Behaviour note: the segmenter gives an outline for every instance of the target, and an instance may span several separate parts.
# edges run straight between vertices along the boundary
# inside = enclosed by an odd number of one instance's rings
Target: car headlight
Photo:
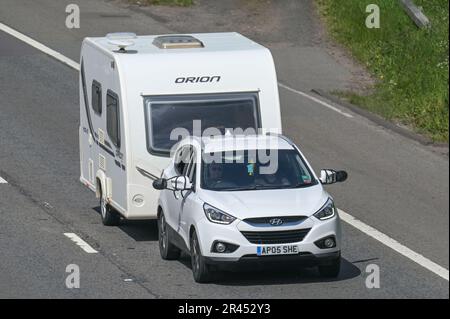
[[[203,206],[204,211],[209,221],[213,222],[214,223],[223,224],[227,225],[232,223],[236,218],[214,207],[210,205],[205,203]]]
[[[332,200],[330,199],[328,199],[324,206],[317,212],[313,215],[320,220],[326,220],[331,218],[335,216],[336,214],[336,209],[334,204]]]

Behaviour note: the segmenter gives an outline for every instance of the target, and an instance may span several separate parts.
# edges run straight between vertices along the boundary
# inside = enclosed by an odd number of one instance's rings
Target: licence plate
[[[277,245],[275,246],[266,245],[262,246],[257,246],[257,254],[258,256],[277,255],[283,255],[298,254],[299,252],[299,247],[296,245]]]

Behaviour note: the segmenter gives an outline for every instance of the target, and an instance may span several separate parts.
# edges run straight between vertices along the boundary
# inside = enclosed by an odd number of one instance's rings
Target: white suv
[[[318,266],[321,276],[336,277],[340,269],[341,230],[339,217],[332,198],[321,185],[344,181],[347,177],[346,171],[322,170],[320,178],[316,176],[298,148],[286,137],[279,135],[255,135],[237,137],[225,136],[205,138],[190,137],[178,143],[170,165],[164,170],[161,178],[154,181],[153,187],[160,190],[158,213],[159,243],[162,259],[177,259],[182,250],[191,255],[193,278],[198,282],[209,281],[212,270],[227,265],[238,265],[256,263],[293,261],[306,266]]]

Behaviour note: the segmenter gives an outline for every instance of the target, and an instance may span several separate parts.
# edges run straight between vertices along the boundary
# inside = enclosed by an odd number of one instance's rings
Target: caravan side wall
[[[113,56],[90,44],[87,38],[83,43],[81,55],[80,90],[80,127],[79,131],[80,145],[80,168],[81,172],[80,181],[99,194],[100,187],[111,205],[122,214],[125,215],[127,210],[127,188],[126,161],[127,157],[126,148],[125,122],[123,118],[123,100],[120,87],[120,80]]]

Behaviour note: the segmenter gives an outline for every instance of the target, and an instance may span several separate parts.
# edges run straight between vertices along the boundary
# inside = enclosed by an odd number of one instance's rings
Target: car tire
[[[190,245],[191,259],[191,263],[194,280],[198,283],[208,283],[211,279],[211,270],[209,265],[205,262],[205,258],[202,256],[198,239],[196,232],[194,231],[191,236]]]
[[[120,221],[120,214],[113,209],[107,202],[105,197],[103,194],[101,186],[100,189],[100,207],[102,222],[105,226],[115,226],[119,225]]]
[[[167,260],[175,260],[179,258],[181,253],[181,250],[171,243],[166,221],[165,217],[163,212],[161,212],[158,218],[158,236],[159,248],[162,259]]]
[[[340,270],[341,261],[341,257],[340,256],[334,260],[329,264],[324,265],[320,265],[318,266],[319,272],[322,277],[330,278],[334,278],[338,277]]]

